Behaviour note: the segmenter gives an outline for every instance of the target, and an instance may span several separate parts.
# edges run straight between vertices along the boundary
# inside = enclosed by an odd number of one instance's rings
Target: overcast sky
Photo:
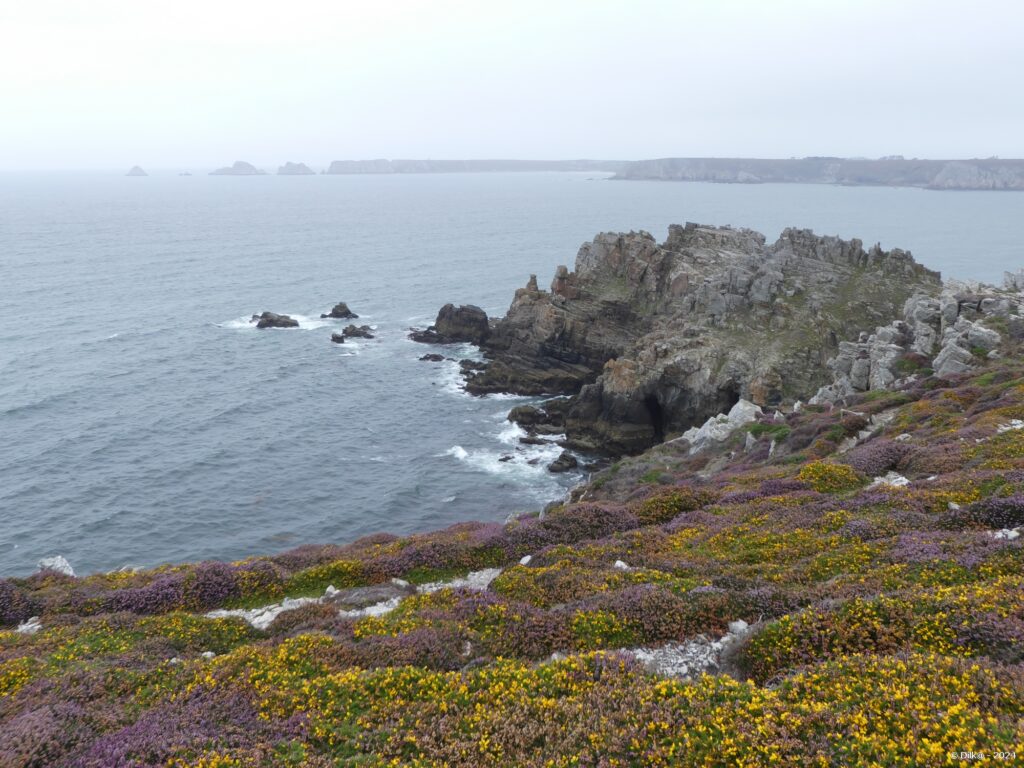
[[[423,0],[246,0],[0,0],[0,169],[161,167],[205,169],[243,159],[269,167],[290,159],[321,168],[335,158],[570,158],[633,159],[668,156],[876,156],[890,154],[923,157],[1024,156],[1024,3],[1019,0],[621,0]]]

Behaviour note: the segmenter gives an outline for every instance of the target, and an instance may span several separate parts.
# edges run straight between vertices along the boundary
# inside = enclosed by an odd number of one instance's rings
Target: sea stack
[[[134,165],[126,174],[126,176],[133,177],[143,177],[148,176],[148,173],[138,165]]]
[[[209,175],[223,175],[240,176],[265,175],[266,172],[245,161],[237,161],[229,167],[223,167],[211,172]]]
[[[315,175],[315,172],[303,163],[286,162],[286,163],[278,168],[277,175]]]

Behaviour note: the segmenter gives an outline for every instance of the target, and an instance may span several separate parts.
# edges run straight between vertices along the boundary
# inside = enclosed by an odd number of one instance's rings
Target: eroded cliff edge
[[[742,398],[764,406],[808,396],[833,379],[827,363],[838,351],[839,343],[891,321],[912,296],[937,296],[942,288],[939,274],[916,263],[908,251],[864,247],[861,241],[814,235],[810,230],[788,229],[771,245],[755,230],[689,224],[671,226],[663,244],[646,232],[600,234],[578,250],[574,271],[559,265],[549,291],[540,289],[535,278],[517,292],[506,317],[493,322],[479,345],[489,363],[484,370],[468,375],[465,389],[472,393],[562,394],[574,396],[563,417],[568,445],[579,449],[617,454],[638,452],[728,409]]]

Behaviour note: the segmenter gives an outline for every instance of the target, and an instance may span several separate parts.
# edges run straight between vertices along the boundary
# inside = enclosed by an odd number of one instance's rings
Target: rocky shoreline
[[[670,247],[642,234],[601,237],[582,249],[574,272],[559,268],[551,292],[521,288],[506,320],[491,322],[475,308],[446,306],[426,341],[476,340],[491,362],[468,378],[538,387],[545,354],[594,377],[572,395],[514,409],[512,417],[539,438],[568,427],[587,387],[611,385],[617,365],[597,361],[609,349],[647,366],[646,352],[723,362],[706,379],[736,382],[731,406],[595,473],[565,501],[540,512],[404,537],[378,533],[347,544],[308,545],[272,556],[78,576],[64,558],[49,558],[31,577],[0,579],[0,765],[84,768],[187,766],[326,768],[331,765],[639,765],[782,764],[794,754],[814,765],[927,765],[971,743],[1024,750],[1024,315],[1024,272],[1007,275],[1004,288],[944,283],[906,255],[789,229],[773,247],[755,233],[693,226],[669,235]],[[770,345],[771,331],[812,362],[813,371],[770,386],[753,386],[787,355],[750,356],[756,345]],[[663,384],[665,368],[649,364],[645,380]],[[798,335],[791,324],[797,318],[813,322],[813,333]],[[790,399],[818,385],[814,403]]]

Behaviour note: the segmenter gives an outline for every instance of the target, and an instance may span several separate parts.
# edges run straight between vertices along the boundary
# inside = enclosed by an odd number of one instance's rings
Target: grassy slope
[[[1024,362],[1017,358],[952,383],[928,379],[910,391],[865,397],[852,411],[806,409],[781,424],[754,428],[757,445],[743,452],[743,434],[717,453],[692,457],[668,444],[602,472],[581,501],[509,525],[472,523],[404,539],[381,535],[346,546],[311,547],[233,564],[208,563],[75,579],[52,574],[0,581],[0,621],[7,625],[40,614],[45,628],[35,636],[0,630],[0,766],[97,766],[574,765],[929,765],[946,763],[949,750],[1024,750],[1024,560],[1019,540],[994,539],[989,531],[1024,525],[1024,430],[1000,428],[1024,417]],[[486,593],[447,590],[409,598],[391,615],[342,620],[331,606],[316,605],[283,614],[264,634],[235,619],[205,619],[204,611],[403,577],[421,581],[496,565],[506,569]],[[756,626],[731,663],[733,674],[688,682],[655,678],[610,649],[721,634],[737,618]],[[880,432],[846,454],[835,450],[874,413],[893,417]],[[868,488],[868,480],[893,469],[914,481],[905,488]]]

